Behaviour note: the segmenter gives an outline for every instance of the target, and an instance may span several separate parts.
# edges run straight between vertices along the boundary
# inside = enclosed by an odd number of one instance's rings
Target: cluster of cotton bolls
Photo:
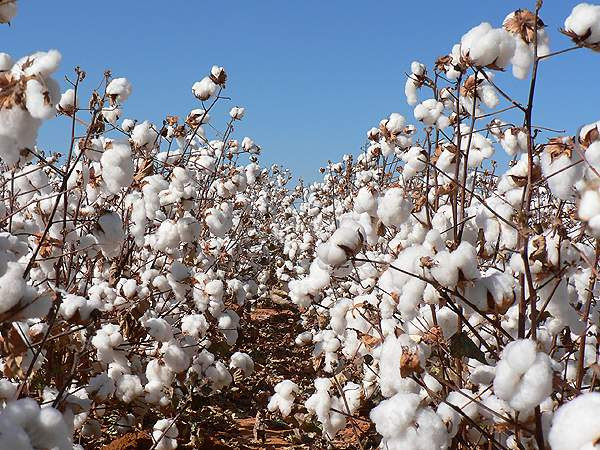
[[[291,214],[298,191],[287,189],[292,176],[281,167],[262,168],[257,160],[261,149],[247,136],[239,144],[229,131],[211,140],[203,127],[210,119],[211,105],[192,110],[184,123],[169,115],[162,125],[127,118],[117,123],[134,91],[128,79],[105,74],[104,91],[93,94],[89,109],[79,109],[86,88],[81,71],[61,97],[58,85],[51,77],[61,59],[58,51],[30,54],[14,63],[6,53],[0,56],[2,78],[10,88],[0,106],[0,155],[3,164],[0,243],[0,315],[3,351],[0,357],[0,448],[73,448],[73,436],[85,443],[96,442],[107,429],[110,436],[141,428],[149,416],[156,422],[151,433],[157,448],[176,449],[182,432],[173,419],[192,395],[209,395],[227,388],[238,377],[248,377],[254,372],[253,349],[240,342],[239,331],[250,304],[270,294],[277,260],[281,262],[286,238],[294,229],[283,219]],[[71,159],[46,154],[35,143],[41,121],[53,117],[77,124]],[[227,78],[225,68],[214,66],[208,76],[192,88],[198,99],[216,98]],[[245,118],[244,107],[234,107],[225,123]],[[32,161],[26,149],[36,153],[44,162]],[[14,401],[17,391],[32,397]],[[292,263],[284,270],[296,276]],[[62,379],[54,374],[70,370]]]
[[[308,411],[304,418],[319,425],[326,440],[332,440],[363,405],[374,404],[369,415],[381,437],[380,448],[416,449],[449,448],[458,443],[473,442],[499,448],[544,448],[576,449],[597,444],[597,397],[599,353],[597,319],[600,315],[597,267],[600,256],[600,123],[585,125],[572,136],[557,136],[503,116],[506,93],[499,91],[492,72],[513,65],[513,75],[523,79],[536,59],[550,54],[543,22],[531,11],[519,10],[508,15],[499,30],[484,22],[465,34],[451,55],[439,59],[430,73],[423,63],[413,62],[405,88],[407,100],[424,129],[421,134],[396,113],[367,132],[369,146],[356,158],[348,156],[323,168],[323,180],[302,188],[302,202],[294,213],[295,229],[286,244],[297,276],[288,282],[289,299],[301,309],[305,330],[294,339],[297,346],[311,346],[315,375],[314,386],[299,401],[295,385],[278,385],[268,409],[272,411]],[[579,45],[592,47],[596,23],[584,22],[582,10],[594,15],[597,7],[583,4],[576,7],[564,27],[579,36]],[[504,168],[491,159],[498,148],[515,158]],[[566,430],[580,419],[588,427],[570,441]],[[425,100],[418,104],[418,90],[432,91]],[[514,434],[517,422],[524,432]]]
[[[501,29],[484,22],[466,33],[457,45],[430,68],[413,61],[404,90],[421,130],[394,112],[367,131],[368,146],[357,156],[348,155],[322,168],[323,180],[290,188],[291,173],[276,165],[263,169],[259,164],[260,147],[249,137],[233,139],[234,122],[247,118],[243,106],[230,108],[225,132],[212,134],[214,110],[228,79],[224,67],[215,66],[192,87],[194,105],[183,121],[171,114],[160,124],[121,117],[134,91],[128,79],[105,74],[104,88],[84,103],[85,83],[81,71],[62,94],[53,77],[61,57],[57,51],[41,52],[17,60],[0,53],[0,156],[3,165],[0,234],[0,448],[72,448],[75,441],[86,443],[147,427],[157,449],[175,449],[191,432],[176,421],[196,397],[216,395],[255,371],[255,350],[242,330],[250,309],[259,299],[287,300],[299,310],[304,331],[292,339],[311,354],[314,379],[305,384],[288,378],[275,385],[266,409],[290,420],[312,421],[330,442],[360,414],[371,417],[382,448],[414,449],[449,448],[467,442],[488,447],[578,449],[597,445],[599,351],[600,169],[600,122],[589,123],[567,137],[533,125],[529,109],[500,90],[501,76],[492,76],[512,64],[513,75],[522,78],[549,53],[548,38],[538,14],[519,9],[506,16]],[[35,145],[40,124],[56,115],[76,126],[70,159],[46,152]],[[598,5],[580,4],[566,20],[564,32],[580,47],[599,48]],[[513,159],[506,168],[491,159],[500,147]],[[0,4],[0,22],[13,18],[12,1]],[[580,422],[584,428],[567,439],[569,429]]]

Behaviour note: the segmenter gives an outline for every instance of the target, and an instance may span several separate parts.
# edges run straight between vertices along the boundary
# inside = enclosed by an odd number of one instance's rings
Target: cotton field
[[[28,55],[0,54],[0,155],[2,167],[0,214],[0,450],[58,449],[333,448],[408,450],[461,449],[600,450],[600,116],[562,133],[539,126],[535,116],[536,82],[548,60],[559,63],[570,51],[600,57],[600,5],[577,4],[561,23],[545,24],[541,0],[531,9],[519,9],[465,31],[456,45],[437,42],[438,60],[406,62],[405,98],[413,117],[383,111],[379,124],[364,124],[366,147],[320,169],[321,180],[307,185],[282,165],[261,165],[261,144],[236,131],[249,112],[228,96],[228,68],[209,65],[191,86],[175,87],[189,92],[189,113],[183,118],[166,113],[160,123],[128,115],[128,102],[136,87],[123,73],[104,72],[99,86],[82,67],[61,71],[61,49],[44,49]],[[66,155],[48,151],[37,135],[45,121],[64,121],[70,128]],[[528,91],[524,101],[516,98],[497,81],[503,71]],[[16,0],[0,1],[0,21],[5,27],[18,13]],[[545,27],[561,28],[562,41],[551,43]],[[229,115],[214,112],[226,104]]]

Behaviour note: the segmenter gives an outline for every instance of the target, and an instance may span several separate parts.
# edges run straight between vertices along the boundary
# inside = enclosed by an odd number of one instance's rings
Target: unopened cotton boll
[[[600,438],[600,393],[594,392],[587,392],[565,403],[558,409],[554,415],[548,438],[552,450],[582,450],[587,449],[591,450],[596,449]]]
[[[518,411],[525,411],[533,409],[549,396],[552,391],[552,371],[549,356],[537,350],[535,341],[527,339],[522,339],[508,343],[502,353],[502,357],[496,368],[493,386],[495,394],[500,398],[507,401],[510,406]]]

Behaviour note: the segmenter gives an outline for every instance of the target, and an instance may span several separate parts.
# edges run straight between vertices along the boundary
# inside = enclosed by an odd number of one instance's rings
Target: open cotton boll
[[[243,370],[245,376],[251,375],[254,371],[254,363],[251,357],[246,353],[238,351],[231,355],[230,360],[230,368],[238,368]]]
[[[213,81],[211,77],[207,76],[200,81],[196,82],[192,85],[192,92],[195,97],[202,101],[208,100],[210,98],[215,95],[218,88],[217,84]]]
[[[424,77],[426,70],[425,65],[414,60],[411,65],[411,74],[407,79],[405,85],[405,93],[408,105],[415,105],[418,101],[417,93],[419,87],[421,87],[424,81]]]
[[[68,89],[62,94],[58,103],[57,108],[59,111],[69,115],[73,114],[73,113],[78,106],[78,99],[75,98],[75,89]]]
[[[267,409],[271,412],[278,410],[283,417],[287,417],[291,412],[295,397],[299,390],[298,385],[290,380],[283,380],[274,387],[275,394],[270,397]]]
[[[573,8],[569,16],[565,19],[564,26],[567,35],[573,39],[577,43],[593,46],[600,43],[600,5],[595,5],[587,3],[580,3]]]
[[[60,450],[71,450],[73,447],[70,430],[62,414],[56,409],[50,406],[40,408],[34,399],[25,398],[8,403],[0,412],[0,448],[7,449],[23,450],[49,448]]]
[[[126,403],[131,403],[135,398],[140,396],[143,394],[144,390],[140,380],[137,375],[128,374],[124,374],[116,381],[116,387],[115,396],[122,401]]]
[[[25,293],[26,288],[26,284],[22,277],[25,268],[19,263],[10,261],[5,264],[5,271],[0,277],[0,290],[2,294],[0,297],[0,314],[5,313],[19,303]]]
[[[335,267],[345,263],[350,258],[355,255],[359,251],[363,244],[365,235],[363,227],[355,221],[351,222],[347,222],[337,229],[325,244],[321,244],[317,250],[318,257],[324,264]]]
[[[171,340],[162,344],[161,351],[166,366],[175,373],[179,373],[185,371],[190,365],[191,360],[190,358],[175,339],[171,339]]]
[[[148,330],[148,334],[158,341],[163,342],[167,342],[173,338],[173,331],[172,327],[165,319],[159,318],[150,318],[145,321],[144,325]]]
[[[386,191],[383,197],[379,199],[377,214],[382,223],[387,226],[398,226],[408,219],[409,216],[412,209],[412,202],[408,199],[405,198],[405,194],[403,189],[399,187],[394,187]]]
[[[412,146],[407,152],[402,155],[402,159],[405,163],[403,170],[402,175],[405,181],[407,181],[412,178],[416,176],[418,173],[426,168],[427,159],[427,155],[424,149],[420,147]]]
[[[111,104],[119,103],[123,103],[131,94],[132,90],[132,86],[130,82],[125,78],[115,78],[107,85],[106,92],[112,100]]]
[[[425,124],[430,126],[435,124],[438,128],[446,128],[450,123],[449,118],[443,114],[444,108],[444,104],[434,99],[428,99],[416,106],[414,110],[414,117]]]
[[[594,392],[587,392],[569,401],[561,406],[556,412],[553,417],[548,439],[552,450],[593,450],[598,448],[598,443],[600,439],[600,393]]]
[[[582,177],[585,165],[581,163],[581,157],[579,153],[575,151],[575,145],[572,137],[560,137],[551,139],[545,147],[540,158],[542,172],[548,181],[548,185],[552,193],[561,200],[569,200],[575,197],[574,184]]]
[[[165,418],[157,421],[154,425],[152,435],[156,450],[173,450],[177,448],[178,444],[176,439],[178,436],[178,429],[175,423],[175,420],[171,418]]]
[[[584,191],[579,202],[578,213],[579,217],[585,222],[587,222],[588,229],[593,236],[600,237],[600,188],[589,188]]]
[[[56,113],[55,106],[58,100],[54,95],[50,96],[50,91],[36,79],[31,79],[27,81],[25,93],[26,103],[25,102],[27,109],[33,118],[40,119],[42,120],[51,118]]]
[[[403,353],[413,353],[421,367],[425,364],[425,354],[421,346],[417,345],[407,334],[403,334],[398,337],[394,335],[388,335],[379,349],[379,383],[382,395],[385,397],[390,397],[398,393],[417,393],[419,389],[415,381],[410,378],[401,376],[400,371],[400,364]]]
[[[100,160],[102,167],[102,177],[110,193],[117,194],[123,188],[130,186],[133,180],[134,170],[134,163],[132,157],[131,147],[127,141],[108,141],[105,146],[105,150]]]
[[[233,378],[225,365],[222,362],[218,361],[213,365],[212,365],[206,369],[205,374],[207,378],[211,383],[211,389],[214,391],[220,390],[229,385],[230,385],[233,380]]]
[[[122,220],[118,213],[107,211],[101,215],[98,219],[94,236],[104,256],[111,259],[119,255],[121,251],[121,246],[125,237]]]
[[[518,411],[525,411],[533,409],[549,396],[552,391],[552,370],[550,360],[547,354],[537,351],[536,342],[528,339],[522,339],[508,343],[502,353],[502,358],[497,365],[493,385],[495,394],[500,398],[507,401],[510,406]]]
[[[29,56],[23,57],[16,62],[12,69],[12,73],[20,75],[31,76],[47,77],[53,73],[58,69],[62,56],[58,50],[53,49],[46,52],[37,52]]]
[[[420,449],[438,449],[443,450],[448,448],[449,436],[441,417],[428,407],[420,407],[420,397],[415,394],[397,394],[393,397],[383,401],[370,412],[370,418],[375,424],[377,432],[383,437],[379,448],[393,450]]]
[[[494,29],[488,22],[484,22],[473,28],[461,38],[461,52],[462,56],[471,61],[475,66],[482,67],[499,68],[501,69],[507,66],[514,54],[515,48],[515,42],[512,36],[504,29]]]
[[[199,337],[204,336],[209,327],[208,322],[203,314],[192,314],[190,315],[186,315],[182,318],[181,325],[181,329],[182,333],[186,334],[195,338]]]
[[[359,190],[354,200],[354,211],[360,214],[360,213],[367,212],[371,216],[376,216],[377,204],[376,198],[369,187],[363,187],[359,189]]]
[[[234,107],[230,110],[229,114],[232,119],[236,120],[240,120],[244,117],[245,113],[245,108],[241,107]]]
[[[152,148],[158,139],[158,134],[154,127],[154,125],[147,121],[135,125],[131,133],[131,139],[137,148]]]

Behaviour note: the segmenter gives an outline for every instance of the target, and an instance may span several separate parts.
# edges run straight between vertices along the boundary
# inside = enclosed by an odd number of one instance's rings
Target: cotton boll
[[[140,396],[143,392],[143,388],[140,381],[139,377],[136,375],[127,374],[123,374],[118,380],[116,384],[116,390],[115,394],[117,398],[126,403],[131,403],[136,397]]]
[[[232,119],[236,120],[240,120],[244,117],[245,113],[245,108],[241,107],[234,107],[230,110],[229,114]]]
[[[270,397],[267,409],[272,412],[279,410],[279,411],[283,417],[287,417],[290,413],[294,402],[295,396],[299,391],[299,387],[293,382],[289,380],[284,380],[276,385],[274,389],[275,393],[274,395]]]
[[[191,359],[184,351],[176,340],[173,339],[162,344],[161,348],[161,352],[166,365],[169,369],[176,373],[184,372],[190,365]]]
[[[106,92],[111,100],[113,104],[119,103],[120,104],[124,102],[131,94],[132,90],[132,86],[130,82],[125,78],[115,78],[107,85]]]
[[[155,129],[153,125],[147,121],[137,124],[133,129],[131,133],[131,138],[133,142],[137,148],[152,148],[158,139],[158,134]]]
[[[581,163],[581,158],[578,152],[575,151],[572,137],[564,137],[562,138],[554,138],[549,141],[541,155],[540,160],[543,174],[546,178],[550,189],[555,196],[562,200],[569,200],[575,197],[574,185],[582,176],[585,165]]]
[[[600,438],[600,393],[594,392],[584,393],[562,405],[554,415],[548,438],[548,440],[553,450],[572,450],[595,449]]]
[[[415,394],[398,394],[382,402],[370,412],[370,418],[375,424],[377,432],[383,437],[380,447],[392,450],[411,449],[446,449],[448,445],[448,434],[444,424],[439,416],[429,408],[420,408],[420,397]]]
[[[585,222],[587,222],[588,227],[592,235],[600,238],[600,189],[595,189],[591,188],[584,191],[581,197],[578,209],[578,216]]]
[[[203,336],[208,331],[209,325],[204,315],[200,314],[192,314],[190,315],[185,315],[182,319],[181,325],[181,329],[182,333],[186,334],[195,338]]]
[[[403,188],[392,188],[387,190],[384,196],[379,201],[377,212],[377,215],[384,225],[389,226],[397,226],[402,224],[409,217],[412,207],[412,202],[405,198]]]
[[[246,353],[240,352],[236,352],[230,356],[230,368],[238,368],[243,370],[245,376],[251,375],[254,371],[254,363],[251,357]]]
[[[450,125],[449,118],[442,114],[444,110],[444,104],[434,99],[428,99],[415,107],[414,112],[414,117],[425,124],[430,126],[435,124],[438,128],[444,128]]]
[[[75,93],[74,89],[67,89],[61,96],[57,106],[58,111],[68,115],[72,115],[78,106],[78,99],[75,98]]]
[[[573,39],[577,43],[593,46],[600,43],[600,5],[594,5],[586,3],[580,3],[573,8],[570,14],[566,19],[564,24],[567,35]]]
[[[125,236],[123,225],[121,218],[116,212],[111,212],[107,211],[98,218],[96,229],[94,235],[104,255],[108,258],[113,258],[119,255],[121,251],[121,246]]]
[[[25,94],[26,100],[26,105],[27,109],[33,118],[38,119],[49,119],[56,113],[55,108],[55,104],[50,97],[49,91],[36,79],[32,79],[27,82]]]
[[[165,342],[170,341],[173,337],[173,331],[171,326],[165,319],[159,318],[150,318],[144,322],[144,326],[148,329],[148,334],[157,340],[161,342]]]
[[[507,66],[514,54],[515,48],[515,42],[511,35],[504,29],[493,29],[489,23],[484,22],[471,30],[461,38],[461,50],[463,57],[472,61],[474,65],[481,67],[503,68]]]
[[[177,448],[178,444],[176,439],[178,436],[178,430],[174,419],[167,418],[158,420],[154,425],[152,434],[153,440],[156,443],[154,448],[157,450],[173,450]]]
[[[0,298],[0,314],[5,313],[19,303],[25,293],[26,284],[22,277],[24,269],[19,263],[13,262],[7,262],[5,272],[0,277],[0,288],[2,295]]]
[[[192,92],[196,98],[202,101],[208,100],[210,98],[215,94],[218,87],[215,83],[211,78],[207,76],[200,81],[194,83],[192,87]]]
[[[215,391],[219,390],[231,384],[233,379],[226,367],[222,362],[218,361],[214,364],[207,368],[205,373],[207,378],[211,381],[211,389]]]
[[[134,170],[134,164],[131,149],[127,141],[110,141],[105,144],[106,149],[102,155],[100,162],[102,166],[102,177],[110,193],[117,194],[123,188],[130,186],[133,180]]]
[[[507,401],[511,407],[519,411],[531,410],[549,396],[552,390],[552,371],[548,355],[537,351],[535,341],[523,339],[511,342],[504,348],[501,361],[497,364],[494,382],[494,391],[497,396]]]

